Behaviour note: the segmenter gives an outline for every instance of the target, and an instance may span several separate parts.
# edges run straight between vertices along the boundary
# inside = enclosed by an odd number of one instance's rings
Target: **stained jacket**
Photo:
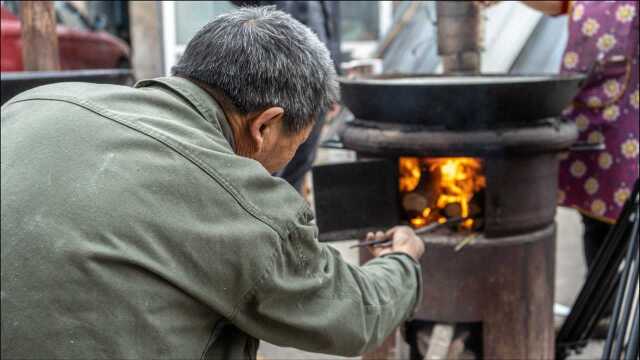
[[[2,358],[254,358],[260,338],[278,345],[331,354],[355,355],[380,343],[391,330],[409,316],[419,300],[420,266],[404,254],[392,254],[360,266],[348,265],[335,250],[317,241],[317,230],[309,207],[285,181],[271,176],[258,162],[235,155],[233,134],[219,105],[203,90],[186,79],[171,77],[139,82],[136,88],[82,83],[61,83],[37,88],[18,95],[1,108],[1,216]]]

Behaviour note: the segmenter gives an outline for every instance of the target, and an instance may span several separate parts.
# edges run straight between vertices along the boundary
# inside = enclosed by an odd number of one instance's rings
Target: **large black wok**
[[[516,123],[525,123],[541,119],[560,115],[563,109],[569,105],[585,77],[581,75],[510,75],[506,74],[494,75],[480,75],[449,76],[441,75],[385,75],[353,79],[340,78],[343,103],[350,109],[356,118],[369,121],[437,126],[453,129],[493,128],[497,126]]]

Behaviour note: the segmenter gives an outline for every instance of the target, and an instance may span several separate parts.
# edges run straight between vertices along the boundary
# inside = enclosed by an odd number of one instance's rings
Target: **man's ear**
[[[260,113],[251,120],[249,129],[251,137],[257,152],[261,152],[265,144],[265,140],[276,128],[276,126],[281,126],[282,117],[284,116],[284,110],[280,107],[270,107]]]

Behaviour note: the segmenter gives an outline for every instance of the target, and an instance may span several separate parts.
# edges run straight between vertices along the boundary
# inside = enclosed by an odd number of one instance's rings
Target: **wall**
[[[130,32],[132,47],[132,55],[131,59],[136,79],[140,79],[158,77],[164,75],[164,63],[161,12],[161,3],[158,1],[131,1],[129,4]]]

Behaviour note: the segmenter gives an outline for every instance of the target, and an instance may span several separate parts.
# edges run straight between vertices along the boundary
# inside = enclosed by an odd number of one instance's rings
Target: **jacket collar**
[[[161,84],[179,94],[196,109],[199,114],[206,120],[214,125],[218,125],[223,134],[233,149],[235,149],[235,142],[231,128],[225,115],[219,103],[203,89],[194,83],[185,78],[172,76],[173,77],[163,77],[152,79],[142,80],[134,84],[136,88],[151,86]]]

